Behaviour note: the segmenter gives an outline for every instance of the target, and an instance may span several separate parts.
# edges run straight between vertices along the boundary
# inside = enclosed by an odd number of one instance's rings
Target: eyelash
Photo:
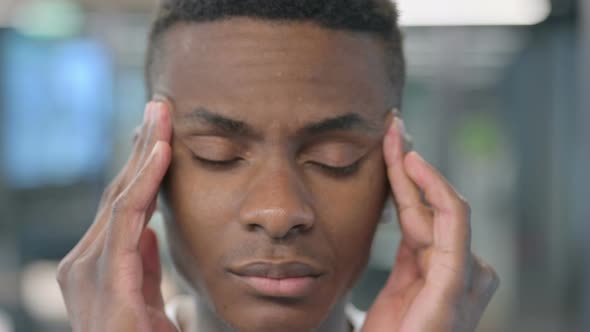
[[[235,158],[230,160],[218,161],[206,159],[193,155],[193,158],[197,161],[205,166],[210,167],[212,167],[218,169],[225,169],[233,167],[236,163],[242,160],[241,158]]]
[[[360,167],[361,160],[359,160],[354,163],[348,166],[342,167],[334,167],[319,163],[311,163],[314,165],[325,171],[329,172],[332,175],[338,177],[345,177],[350,176],[357,172]]]
[[[350,176],[357,172],[360,167],[361,160],[357,160],[356,162],[348,166],[341,167],[337,167],[329,166],[324,164],[313,162],[309,163],[318,167],[322,170],[327,172],[334,176],[339,177],[343,177]],[[235,158],[230,160],[220,161],[210,160],[199,157],[195,155],[193,157],[195,160],[208,167],[212,167],[218,169],[226,169],[235,166],[238,162],[242,160],[241,158]]]

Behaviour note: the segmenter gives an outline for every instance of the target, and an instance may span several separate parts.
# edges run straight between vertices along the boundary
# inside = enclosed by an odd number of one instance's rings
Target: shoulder
[[[366,317],[366,313],[356,308],[353,304],[349,303],[346,307],[345,311],[347,316],[350,323],[353,327],[353,331],[356,332],[360,332],[364,323]]]
[[[172,322],[176,327],[178,331],[183,332],[189,332],[194,331],[193,327],[195,323],[195,317],[196,311],[194,299],[190,296],[186,295],[180,295],[173,298],[166,304],[165,308],[165,312],[167,316]]]

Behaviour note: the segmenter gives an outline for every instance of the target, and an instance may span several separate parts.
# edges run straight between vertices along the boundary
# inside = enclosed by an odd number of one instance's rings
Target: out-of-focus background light
[[[67,0],[32,0],[23,5],[17,6],[11,21],[11,25],[23,34],[31,37],[46,38],[65,38],[75,36],[81,32],[84,22],[84,13],[81,8],[79,3]]]
[[[407,26],[458,26],[481,25],[530,25],[539,23],[547,18],[551,11],[551,5],[549,0],[397,0],[401,13],[401,24]]]
[[[551,5],[550,0],[448,0],[444,1],[434,0],[398,0],[397,2],[401,12],[401,24],[405,26],[432,26],[447,25],[454,26],[477,25],[530,25],[539,23],[548,17],[551,11]],[[23,31],[37,35],[57,36],[70,34],[79,30],[83,17],[83,13],[80,9],[80,4],[89,1],[59,0],[19,0],[20,4],[16,5],[16,0],[0,0],[0,6],[9,9],[12,14],[0,20],[14,25]],[[128,0],[120,2],[129,7],[139,6],[138,1]]]

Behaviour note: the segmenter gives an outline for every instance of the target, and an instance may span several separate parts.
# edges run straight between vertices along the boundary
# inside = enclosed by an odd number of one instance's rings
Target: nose
[[[303,184],[297,177],[294,170],[285,165],[281,166],[277,165],[260,171],[250,182],[239,210],[239,221],[250,231],[264,232],[269,237],[276,240],[281,240],[301,234],[310,230],[314,226],[315,217]]]

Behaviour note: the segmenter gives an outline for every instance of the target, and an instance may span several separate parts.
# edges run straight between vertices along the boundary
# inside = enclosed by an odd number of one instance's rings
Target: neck
[[[192,326],[194,327],[191,332],[198,332],[202,331],[213,332],[237,332],[224,321],[205,303],[196,297],[195,299],[196,307],[196,320]],[[346,305],[348,302],[348,298],[345,298],[334,306],[319,327],[313,330],[313,332],[349,332],[353,330],[345,311]]]

